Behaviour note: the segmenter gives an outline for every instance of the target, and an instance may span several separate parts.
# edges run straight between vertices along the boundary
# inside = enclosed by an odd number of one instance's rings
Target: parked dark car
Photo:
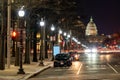
[[[70,55],[66,53],[59,53],[61,54],[57,54],[55,57],[54,63],[54,67],[59,67],[68,66],[68,67],[72,65],[72,61]]]

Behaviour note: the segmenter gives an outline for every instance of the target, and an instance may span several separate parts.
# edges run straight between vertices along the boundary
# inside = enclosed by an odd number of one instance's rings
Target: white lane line
[[[116,73],[118,73],[117,69],[116,71],[115,68],[113,68],[109,63],[106,64]]]
[[[81,69],[83,64],[81,64],[77,72],[77,75],[79,75]]]

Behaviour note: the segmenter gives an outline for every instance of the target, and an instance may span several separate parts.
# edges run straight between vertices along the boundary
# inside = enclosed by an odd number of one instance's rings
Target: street
[[[56,68],[52,67],[40,73],[29,79],[30,80],[39,80],[37,79],[42,80],[87,80],[85,79],[94,80],[114,80],[112,79],[116,80],[120,80],[120,53],[108,53],[110,54],[102,53],[103,54],[97,53],[83,53],[85,54],[80,54],[80,60],[78,61],[73,61],[72,66],[70,67],[58,67]]]

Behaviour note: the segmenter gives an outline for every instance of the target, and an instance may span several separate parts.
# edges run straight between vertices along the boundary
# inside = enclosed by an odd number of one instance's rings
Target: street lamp
[[[67,42],[66,40],[67,46],[67,51],[71,50],[70,49],[70,39],[71,35],[69,33],[67,36]]]
[[[67,36],[68,40],[71,36],[69,33]]]
[[[67,33],[65,31],[63,35],[66,37]]]
[[[59,33],[60,34],[62,34],[62,30],[60,28]]]
[[[23,47],[23,25],[24,21],[23,23],[22,19],[20,19],[19,25],[20,29],[20,46],[19,44],[20,48],[19,60],[20,58],[19,62],[20,60],[19,64],[20,68],[19,69],[18,74],[25,74],[22,64],[22,59]],[[21,18],[22,18],[24,17],[25,13],[26,12],[22,9],[21,8],[18,12],[18,16]]]
[[[52,34],[51,38],[52,37],[51,39],[52,43],[52,62],[54,59],[54,49],[53,51],[54,47],[53,49],[54,45],[55,37],[54,33],[55,29],[54,25],[52,24],[51,28]]]
[[[45,23],[42,17],[40,22],[41,30],[41,40],[40,53],[40,62],[39,66],[44,66],[43,59],[43,54],[45,54]]]
[[[56,30],[55,29],[54,25],[52,23],[51,30],[52,31]]]
[[[66,52],[67,48],[66,37],[67,37],[67,33],[65,32],[63,33],[64,37],[64,52]]]
[[[59,29],[58,34],[58,44],[60,45],[60,49],[62,49],[62,43],[61,45],[62,40],[61,39],[62,33],[63,33],[61,29]]]

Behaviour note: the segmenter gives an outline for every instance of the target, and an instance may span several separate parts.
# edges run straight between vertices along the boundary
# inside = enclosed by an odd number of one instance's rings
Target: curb
[[[30,74],[21,79],[18,80],[26,80],[34,76],[47,69],[51,67],[51,65],[47,65],[49,66],[46,66],[42,68],[37,71]]]

